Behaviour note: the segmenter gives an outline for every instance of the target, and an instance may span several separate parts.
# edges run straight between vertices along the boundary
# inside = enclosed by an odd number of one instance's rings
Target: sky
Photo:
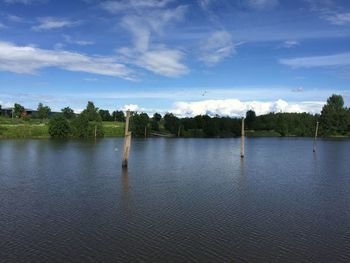
[[[72,1],[58,0],[0,0],[0,103],[4,108],[19,102],[27,108],[36,108],[39,102],[49,105],[53,111],[58,111],[64,107],[69,106],[78,112],[85,108],[87,101],[93,101],[97,107],[113,111],[117,109],[143,111],[149,114],[171,112],[179,116],[192,116],[203,114],[238,117],[244,115],[247,110],[254,109],[258,115],[273,112],[302,112],[319,113],[328,97],[334,94],[342,94],[346,106],[350,107],[350,0],[196,0],[191,1],[177,0],[76,0]]]

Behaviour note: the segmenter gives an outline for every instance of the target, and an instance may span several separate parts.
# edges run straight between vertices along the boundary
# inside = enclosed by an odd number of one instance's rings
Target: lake
[[[0,262],[271,262],[350,262],[350,140],[319,140],[316,153],[312,153],[312,138],[246,138],[246,157],[242,161],[240,157],[240,139],[167,139],[155,138],[132,140],[128,172],[121,169],[123,139],[103,139],[95,141],[15,140],[0,140]]]

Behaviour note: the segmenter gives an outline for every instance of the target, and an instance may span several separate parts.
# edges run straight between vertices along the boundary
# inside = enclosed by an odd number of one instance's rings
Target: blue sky
[[[327,98],[333,93],[343,94],[346,105],[350,106],[350,2],[346,0],[236,0],[195,0],[191,1],[169,0],[131,0],[109,1],[87,0],[66,1],[44,0],[0,0],[0,103],[5,107],[17,102],[34,109],[40,101],[56,110],[69,106],[78,111],[84,108],[88,100],[93,100],[98,107],[111,110],[128,108],[151,113],[171,111],[180,116],[202,114],[240,116],[248,109],[254,109],[259,114],[272,111],[319,112]]]

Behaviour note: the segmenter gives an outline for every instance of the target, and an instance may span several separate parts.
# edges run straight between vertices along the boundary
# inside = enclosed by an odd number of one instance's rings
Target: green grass
[[[121,122],[103,122],[103,126],[104,136],[107,137],[120,137],[124,136],[125,123]]]
[[[29,124],[0,124],[0,138],[48,138],[50,137],[48,133],[48,128],[47,124],[31,124],[27,123]]]
[[[14,119],[10,118],[0,117],[0,138],[4,139],[8,139],[13,138],[11,139],[24,138],[50,138],[48,131],[48,120],[36,120],[25,121],[21,119],[15,118]],[[103,122],[103,129],[105,137],[120,137],[124,136],[124,130],[125,124],[121,122]]]

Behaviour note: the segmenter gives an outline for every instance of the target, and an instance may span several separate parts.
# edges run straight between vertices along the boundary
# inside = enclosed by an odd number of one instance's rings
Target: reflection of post
[[[244,158],[245,152],[245,144],[244,146],[245,141],[243,140],[245,140],[244,136],[245,138],[244,125],[244,116],[242,119],[242,123],[241,138],[241,158]]]
[[[127,168],[128,164],[129,154],[131,143],[131,132],[129,132],[129,125],[130,115],[130,111],[127,111],[125,127],[125,133],[124,146],[123,159],[122,163],[122,167]]]
[[[316,143],[318,132],[318,130],[319,122],[316,123],[316,128],[315,133],[313,145],[313,152],[316,152]]]

